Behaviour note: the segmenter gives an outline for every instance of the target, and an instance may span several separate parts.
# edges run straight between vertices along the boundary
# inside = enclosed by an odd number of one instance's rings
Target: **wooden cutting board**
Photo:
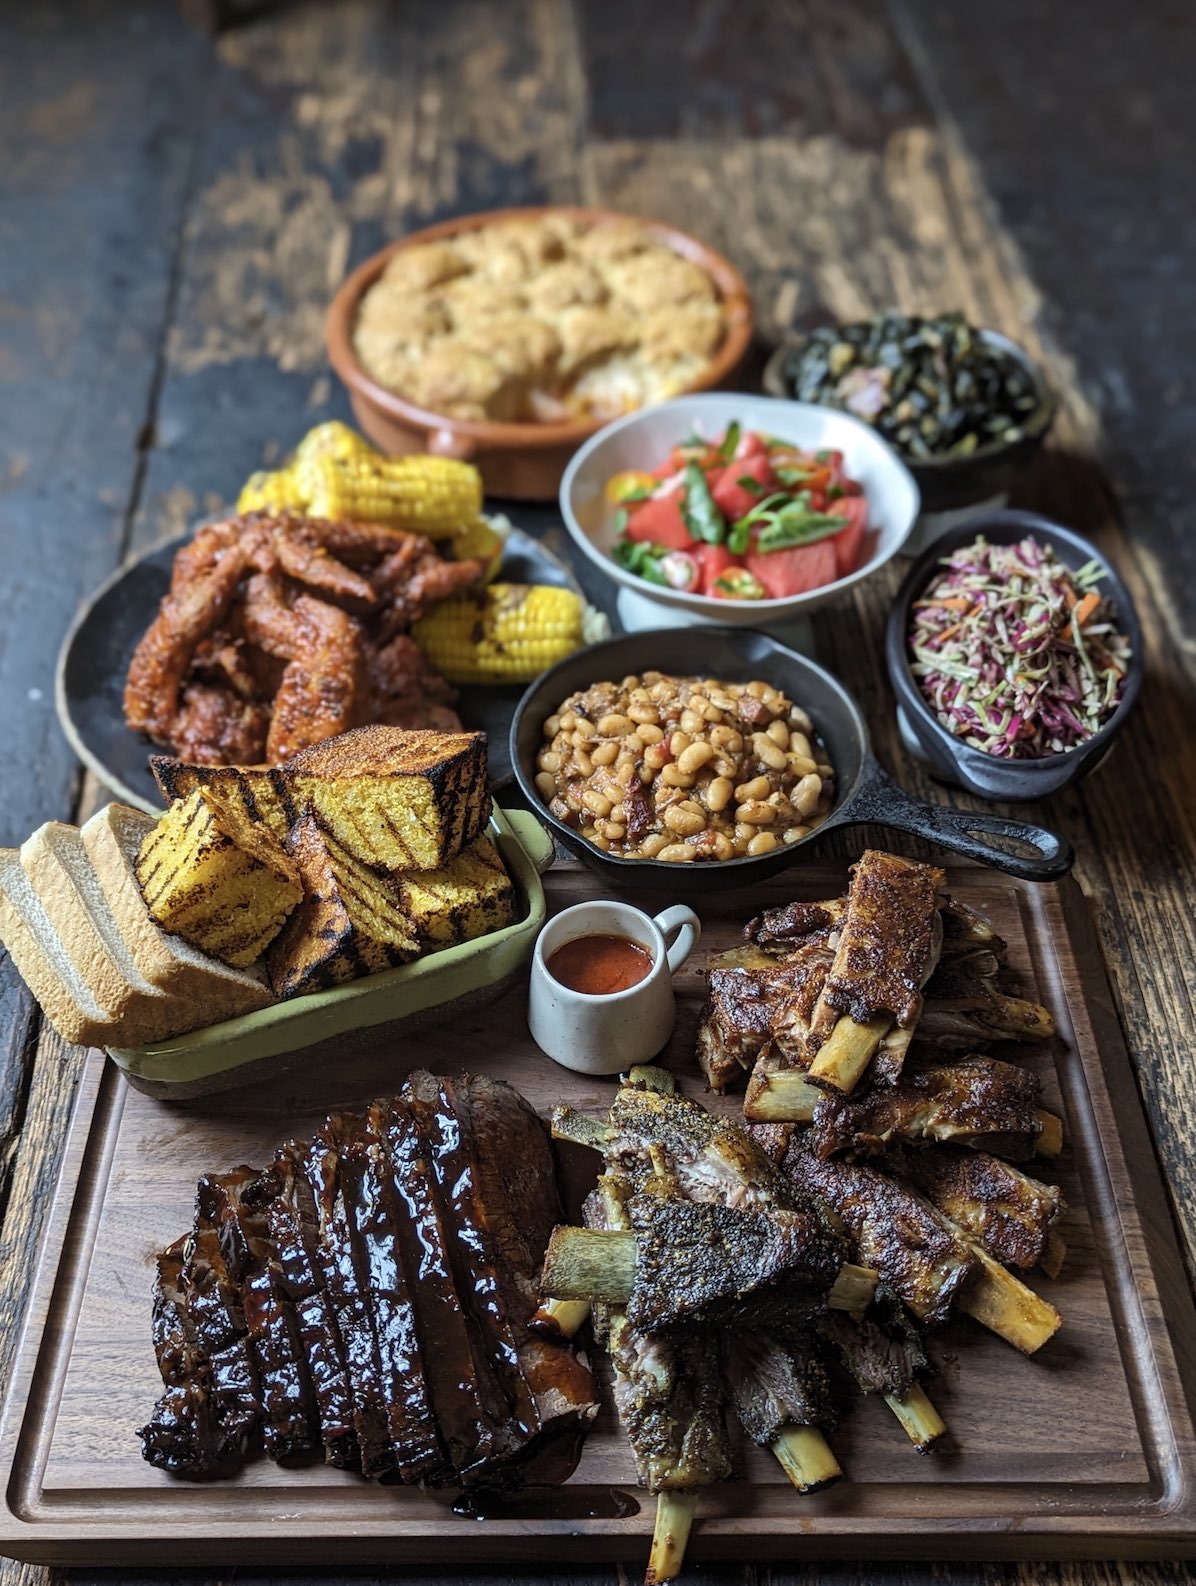
[[[198,1174],[266,1160],[283,1137],[309,1130],[327,1109],[397,1088],[407,1069],[422,1064],[450,1074],[466,1067],[511,1080],[545,1113],[561,1099],[594,1110],[608,1102],[613,1083],[573,1075],[547,1061],[529,1040],[522,986],[498,1003],[382,1052],[206,1102],[174,1107],[133,1092],[97,1053],[79,1089],[66,1154],[0,1425],[5,1504],[0,1523],[0,1552],[30,1561],[101,1564],[417,1564],[452,1556],[458,1563],[644,1561],[654,1506],[635,1486],[632,1461],[608,1408],[597,1422],[569,1485],[496,1504],[482,1521],[453,1513],[453,1496],[379,1486],[317,1464],[285,1470],[259,1457],[229,1481],[179,1482],[143,1463],[135,1430],[146,1421],[160,1386],[149,1335],[154,1253],[188,1227]],[[1164,1192],[1082,894],[1073,882],[1041,889],[976,868],[952,870],[952,891],[993,919],[1026,992],[1050,1006],[1061,1033],[1051,1052],[1025,1055],[1042,1073],[1047,1104],[1064,1115],[1067,1143],[1057,1174],[1066,1194],[1068,1258],[1059,1280],[1033,1282],[1065,1315],[1063,1331],[1031,1361],[965,1319],[934,1336],[944,1371],[931,1392],[952,1433],[945,1451],[919,1458],[881,1402],[858,1400],[832,1442],[848,1478],[823,1493],[799,1498],[770,1457],[750,1449],[740,1479],[703,1493],[689,1555],[696,1559],[827,1557],[1162,1557],[1196,1554],[1196,1323]],[[666,1059],[690,1094],[702,1094],[692,1057],[706,949],[729,947],[757,908],[795,896],[813,899],[843,890],[844,869],[826,864],[703,904],[704,942],[677,979],[679,1021]],[[546,877],[552,909],[602,893],[602,883],[586,870],[564,865]],[[596,1157],[571,1146],[561,1152],[571,1214],[596,1171]],[[653,911],[673,899],[636,897]]]

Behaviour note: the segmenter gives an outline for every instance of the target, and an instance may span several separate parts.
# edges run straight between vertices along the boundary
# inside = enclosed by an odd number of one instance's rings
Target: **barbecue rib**
[[[1042,1264],[1050,1276],[1056,1276],[1064,1250],[1053,1228],[1066,1207],[1059,1188],[1040,1182],[986,1152],[947,1147],[930,1151],[895,1151],[884,1165],[919,1189],[933,1205],[968,1233],[990,1256],[1007,1266],[1025,1269]]]
[[[1002,1157],[1023,1161],[1035,1154],[1043,1127],[1039,1105],[1041,1086],[1038,1078],[1027,1070],[995,1059],[972,1055],[957,1062],[907,1071],[895,1086],[877,1086],[862,1095],[849,1097],[827,1092],[814,1108],[811,1138],[814,1149],[824,1158],[846,1150],[877,1152],[894,1139],[906,1142],[940,1141],[982,1146]]]
[[[567,1347],[535,1337],[529,1329],[540,1257],[559,1210],[547,1133],[535,1114],[510,1087],[484,1079],[442,1080],[417,1072],[399,1099],[375,1102],[361,1114],[331,1116],[311,1140],[284,1146],[264,1171],[245,1168],[200,1179],[194,1229],[160,1256],[152,1333],[165,1391],[141,1436],[148,1461],[181,1474],[209,1474],[230,1463],[258,1439],[278,1458],[321,1446],[329,1463],[402,1480],[508,1487],[530,1480],[563,1480],[574,1466],[583,1429],[597,1410],[593,1379]]]
[[[861,1260],[867,1261],[921,1323],[936,1324],[946,1320],[953,1303],[1025,1353],[1035,1353],[1062,1324],[1058,1312],[1017,1280],[959,1225],[916,1191],[870,1166],[840,1157],[824,1160],[816,1153],[808,1133],[790,1124],[756,1125],[753,1132],[801,1193],[821,1196],[846,1225]]]
[[[938,961],[943,939],[939,915],[945,878],[943,870],[867,849],[853,868],[845,915],[840,926],[834,960],[810,1019],[811,1080],[850,1093],[870,1060],[877,1056],[878,1075],[891,1083],[897,1077],[922,1007],[922,990]]]

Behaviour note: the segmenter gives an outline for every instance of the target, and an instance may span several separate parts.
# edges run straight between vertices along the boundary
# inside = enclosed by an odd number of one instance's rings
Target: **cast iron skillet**
[[[605,874],[613,884],[639,884],[697,893],[742,886],[780,871],[830,831],[869,822],[894,827],[975,860],[1032,881],[1052,881],[1070,870],[1074,856],[1069,842],[1048,830],[998,816],[919,802],[897,786],[872,756],[866,724],[852,696],[827,671],[757,630],[697,626],[643,631],[613,638],[568,657],[530,686],[516,710],[511,730],[511,759],[518,784],[536,812],[570,850]],[[806,838],[765,855],[683,865],[657,860],[619,858],[597,849],[547,810],[533,782],[544,722],[573,691],[652,669],[684,676],[716,676],[732,681],[760,679],[772,684],[807,711],[826,746],[836,773],[837,799],[829,819]],[[1030,850],[1024,857],[987,844],[988,835],[1015,842]]]
[[[1128,590],[1108,560],[1084,537],[1045,518],[1025,511],[1001,511],[977,516],[941,536],[914,563],[902,583],[889,615],[886,637],[886,661],[904,720],[935,776],[985,798],[1012,802],[1038,800],[1060,791],[1090,771],[1105,757],[1140,693],[1144,674],[1142,630]],[[1060,561],[1075,570],[1094,560],[1104,569],[1100,591],[1111,595],[1120,629],[1130,640],[1131,654],[1121,701],[1109,721],[1084,744],[1072,750],[1032,760],[1008,760],[968,746],[942,726],[929,708],[908,666],[907,636],[911,604],[930,581],[940,561],[971,541],[981,534],[992,544],[1012,544],[1030,536],[1053,547]]]

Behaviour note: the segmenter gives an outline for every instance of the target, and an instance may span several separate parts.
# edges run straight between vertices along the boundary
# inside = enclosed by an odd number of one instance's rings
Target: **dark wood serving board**
[[[544,1112],[561,1099],[596,1109],[609,1099],[611,1083],[573,1075],[542,1057],[527,1035],[522,985],[497,1004],[411,1038],[405,1047],[183,1108],[138,1095],[96,1053],[77,1095],[63,1170],[0,1424],[5,1503],[0,1522],[0,1552],[33,1561],[98,1564],[418,1564],[451,1555],[457,1563],[643,1561],[652,1527],[653,1503],[635,1488],[632,1462],[608,1408],[591,1434],[574,1478],[564,1489],[531,1492],[478,1520],[454,1514],[451,1497],[376,1485],[317,1464],[286,1470],[258,1457],[230,1481],[186,1484],[144,1464],[134,1430],[146,1420],[160,1385],[148,1334],[153,1255],[188,1226],[199,1172],[266,1160],[279,1139],[314,1125],[324,1110],[396,1087],[410,1066],[481,1070],[511,1080]],[[1064,1113],[1067,1141],[1058,1174],[1070,1206],[1063,1229],[1070,1253],[1059,1280],[1033,1282],[1065,1315],[1063,1331],[1031,1361],[966,1320],[935,1335],[944,1370],[932,1393],[952,1432],[947,1451],[920,1459],[880,1402],[859,1401],[832,1442],[848,1478],[825,1492],[801,1499],[768,1457],[750,1450],[741,1479],[703,1493],[690,1549],[693,1559],[843,1556],[965,1558],[1174,1557],[1196,1553],[1196,1323],[1153,1150],[1082,895],[1074,882],[1041,889],[990,872],[962,867],[951,872],[954,893],[986,913],[1005,937],[1024,989],[1051,1006],[1061,1034],[1049,1054],[1025,1055],[1042,1073],[1048,1104]],[[705,940],[678,978],[679,1021],[667,1058],[690,1093],[701,1094],[692,1055],[706,949],[728,947],[760,905],[841,891],[843,868],[825,864],[702,904]],[[602,884],[584,869],[562,866],[547,877],[551,908],[600,894]],[[596,1158],[569,1146],[561,1156],[572,1211],[596,1168]],[[641,898],[653,911],[673,900]]]

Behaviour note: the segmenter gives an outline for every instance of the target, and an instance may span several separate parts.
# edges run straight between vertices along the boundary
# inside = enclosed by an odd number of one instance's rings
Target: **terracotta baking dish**
[[[454,419],[422,408],[371,380],[359,363],[351,342],[359,301],[397,250],[515,218],[538,219],[550,213],[563,213],[588,223],[633,217],[655,238],[705,269],[716,280],[727,316],[727,333],[722,348],[708,366],[705,377],[686,389],[707,389],[726,384],[738,368],[750,343],[753,325],[751,298],[743,277],[727,259],[684,232],[660,222],[608,210],[569,206],[543,206],[489,211],[445,221],[412,233],[374,255],[350,274],[331,303],[326,328],[328,350],[333,367],[348,389],[358,424],[375,443],[391,455],[424,451],[471,460],[481,469],[488,495],[534,500],[555,498],[563,471],[574,450],[607,422],[594,420],[553,423],[513,423]]]

